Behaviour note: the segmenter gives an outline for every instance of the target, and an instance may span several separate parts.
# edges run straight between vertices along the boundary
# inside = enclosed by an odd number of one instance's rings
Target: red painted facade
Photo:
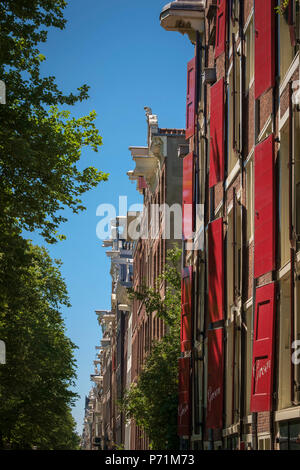
[[[272,396],[274,372],[273,357],[274,357],[275,325],[275,309],[276,305],[275,292],[275,282],[256,289],[255,321],[253,349],[251,407],[252,412],[270,411],[272,408]]]
[[[182,211],[183,233],[184,239],[188,239],[192,237],[193,231],[194,222],[193,217],[193,203],[194,169],[194,154],[190,153],[184,158],[183,163],[183,182]]]
[[[181,351],[183,352],[191,350],[192,330],[192,276],[193,272],[191,266],[182,270],[182,280],[181,287],[182,285],[181,294]]]
[[[275,85],[275,20],[276,16],[274,0],[256,0],[255,3],[255,99],[257,99],[266,91]]]
[[[218,8],[216,26],[216,37],[215,54],[215,58],[219,57],[221,54],[225,52],[226,40],[226,31],[227,9],[227,0],[219,0],[218,3]]]
[[[186,138],[190,138],[195,132],[195,98],[196,100],[195,91],[195,79],[196,61],[194,57],[188,64],[187,69],[187,93],[186,116]]]
[[[209,319],[210,323],[216,322],[222,320],[224,317],[223,313],[224,307],[224,258],[223,235],[223,219],[221,217],[208,225],[208,247],[209,251],[208,256],[208,303]]]
[[[211,103],[210,114],[210,161],[209,182],[209,186],[211,187],[215,186],[218,182],[223,180],[224,176],[224,112],[225,108],[224,103],[224,80],[223,78],[211,87],[210,92]]]

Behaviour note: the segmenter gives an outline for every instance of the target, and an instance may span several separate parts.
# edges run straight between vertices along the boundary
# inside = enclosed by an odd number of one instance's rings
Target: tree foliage
[[[46,41],[48,27],[64,28],[66,23],[63,14],[66,2],[61,0],[3,0],[0,4],[0,78],[5,81],[7,90],[6,105],[0,106],[0,198],[2,210],[0,224],[17,221],[19,227],[30,231],[39,230],[48,242],[56,242],[58,226],[66,220],[60,211],[66,206],[71,208],[75,213],[84,209],[81,198],[82,194],[102,181],[107,179],[108,175],[93,167],[88,167],[82,170],[78,165],[83,149],[88,146],[97,152],[103,142],[95,125],[96,112],[92,111],[89,115],[78,118],[72,117],[69,111],[58,109],[64,105],[70,106],[88,98],[88,85],[79,86],[76,94],[72,93],[66,95],[57,87],[54,76],[44,77],[41,73],[41,64],[46,58],[40,53],[39,45]]]
[[[59,262],[53,263],[45,249],[33,246],[27,243],[27,250],[19,265],[14,265],[13,287],[4,289],[5,297],[1,299],[0,322],[0,338],[5,341],[7,349],[7,364],[0,367],[0,434],[3,447],[27,449],[36,446],[41,449],[55,449],[70,443],[75,443],[74,422],[70,414],[70,406],[74,404],[77,395],[70,390],[76,377],[74,353],[75,345],[66,337],[64,321],[61,316],[60,309],[63,305],[68,306],[69,302],[65,283],[59,271]],[[6,280],[1,278],[1,288]]]
[[[158,450],[171,449],[178,449],[177,422],[178,392],[178,358],[180,354],[180,322],[181,300],[181,278],[178,268],[181,251],[176,248],[168,252],[166,267],[162,275],[158,278],[154,289],[143,286],[136,292],[130,293],[134,297],[144,303],[147,314],[155,313],[164,320],[167,327],[167,333],[161,340],[154,343],[136,383],[126,391],[122,401],[121,406],[126,415],[127,419],[133,418],[137,425],[141,427],[149,438],[152,449]],[[163,280],[166,284],[165,295],[162,300],[159,291],[159,286]]]

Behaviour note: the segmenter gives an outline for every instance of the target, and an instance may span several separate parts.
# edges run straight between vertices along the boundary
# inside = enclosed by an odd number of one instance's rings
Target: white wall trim
[[[223,205],[223,201],[221,201],[215,210],[215,217],[221,209]]]
[[[281,269],[280,267],[279,274],[279,279],[281,279],[286,276],[287,273],[290,272],[290,261],[288,261]]]
[[[257,139],[257,144],[259,144],[263,139],[264,141],[263,137],[267,130],[270,125],[271,123],[272,125],[272,114],[270,114],[261,131]],[[267,138],[266,136],[265,138]]]

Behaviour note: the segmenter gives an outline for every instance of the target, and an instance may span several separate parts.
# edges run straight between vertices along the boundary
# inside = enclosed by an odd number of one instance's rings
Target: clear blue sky
[[[67,240],[54,246],[47,246],[52,256],[63,261],[62,272],[68,286],[72,307],[63,312],[66,322],[68,335],[79,348],[76,352],[78,371],[77,391],[81,397],[74,409],[74,416],[78,424],[78,432],[82,432],[84,398],[91,388],[90,375],[93,371],[93,361],[95,357],[95,345],[99,343],[101,334],[94,309],[110,309],[111,278],[109,273],[110,265],[101,242],[96,236],[96,225],[99,220],[96,216],[96,207],[102,203],[118,204],[118,195],[127,195],[129,204],[141,202],[134,185],[128,179],[126,172],[134,167],[128,147],[132,145],[146,145],[146,122],[143,106],[150,106],[159,119],[159,127],[184,128],[185,123],[186,63],[193,57],[193,47],[186,36],[163,30],[159,23],[159,14],[167,0],[117,0],[113,2],[101,0],[71,0],[66,10],[67,25],[64,31],[50,30],[47,44],[41,48],[47,59],[42,68],[45,75],[56,75],[59,86],[66,92],[74,90],[85,82],[91,86],[89,101],[74,106],[72,113],[78,117],[94,109],[98,112],[97,125],[103,138],[103,146],[98,154],[86,150],[82,156],[82,165],[93,165],[110,174],[109,180],[83,197],[88,210],[78,216],[66,211],[68,222],[62,226],[61,232],[67,236]],[[38,236],[32,235],[33,242],[43,243]]]

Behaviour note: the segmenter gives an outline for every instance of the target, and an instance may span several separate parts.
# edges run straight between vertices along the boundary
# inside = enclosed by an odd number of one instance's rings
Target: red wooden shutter
[[[272,135],[255,147],[255,235],[254,258],[254,277],[256,278],[266,273],[275,269],[275,212],[274,179],[274,136]]]
[[[252,376],[251,401],[250,408],[252,412],[270,411],[272,407],[273,373],[274,334],[275,322],[275,282],[256,289],[255,320],[254,330],[253,351]]]
[[[183,358],[179,358],[179,384],[178,407],[178,436],[186,436],[190,435],[190,357],[185,357]]]
[[[255,3],[255,99],[259,98],[267,90],[275,85],[275,14],[276,16],[274,0],[256,0]]]
[[[195,97],[196,87],[195,89],[196,81],[196,61],[195,57],[190,61],[188,62],[187,71],[187,94],[186,117],[186,139],[194,135],[195,131],[195,103],[196,95]]]
[[[223,328],[208,331],[208,366],[207,401],[207,406],[206,427],[209,429],[222,429],[223,425],[223,385],[224,363],[223,340]]]
[[[208,304],[209,318],[211,323],[219,321],[223,319],[224,301],[224,259],[223,236],[223,219],[220,218],[209,224],[208,229]]]
[[[190,153],[184,158],[183,163],[183,188],[182,211],[182,221],[183,225],[182,229],[184,240],[192,238],[193,232],[194,223],[193,218],[193,195],[194,163],[194,154]]]
[[[182,352],[191,350],[191,346],[192,332],[191,328],[192,326],[192,290],[192,267],[187,267],[182,270],[181,300],[181,350]]]
[[[218,9],[216,23],[216,31],[215,54],[215,59],[225,51],[226,37],[226,23],[227,5],[227,1],[225,0],[221,0],[218,5]]]
[[[213,187],[215,184],[224,179],[224,77],[211,87],[210,92],[211,99],[210,102],[210,158],[209,181],[209,187]]]

